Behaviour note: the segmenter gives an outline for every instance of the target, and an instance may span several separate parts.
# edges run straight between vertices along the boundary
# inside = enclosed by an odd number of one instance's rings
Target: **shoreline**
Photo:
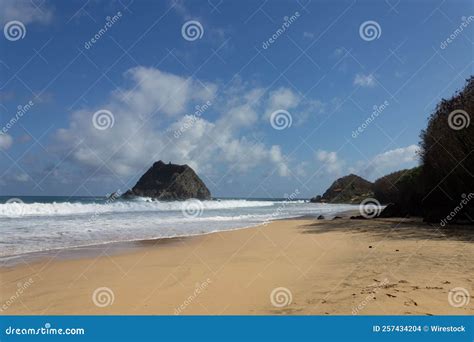
[[[292,217],[275,219],[270,221],[248,226],[233,228],[222,230],[217,230],[196,234],[172,236],[168,237],[162,237],[147,239],[141,239],[105,242],[101,243],[95,243],[87,245],[66,247],[39,251],[35,251],[5,256],[0,256],[0,267],[12,267],[24,261],[34,262],[39,260],[59,256],[61,253],[61,258],[70,259],[93,257],[101,254],[104,248],[114,254],[119,254],[124,251],[129,251],[139,249],[142,245],[155,242],[160,243],[168,243],[168,240],[192,238],[222,232],[248,229],[267,225],[272,222],[279,221],[304,220],[317,220],[318,215],[301,215]],[[355,210],[348,210],[338,213],[332,213],[328,218],[339,216],[342,218],[346,218],[359,212]]]
[[[75,246],[45,250],[41,251],[36,251],[0,257],[0,267],[6,267],[13,266],[23,261],[14,261],[17,259],[25,259],[34,262],[47,258],[55,257],[61,254],[67,254],[61,257],[67,259],[75,259],[72,255],[77,254],[76,258],[85,258],[100,255],[103,251],[96,251],[102,249],[111,250],[114,254],[118,254],[122,251],[127,251],[139,249],[147,244],[159,244],[172,243],[172,240],[187,239],[223,232],[242,230],[259,227],[265,225],[265,221],[261,223],[254,225],[227,229],[223,230],[217,230],[196,234],[185,235],[166,237],[162,237],[147,239],[142,239],[118,241],[113,241],[80,246]],[[293,217],[273,220],[269,222],[285,220],[296,220],[305,218],[310,219],[308,216],[302,216],[300,217]]]
[[[473,299],[468,305],[457,308],[448,303],[448,293],[451,288],[461,287],[474,294],[474,283],[468,276],[474,273],[474,246],[466,236],[446,236],[415,220],[405,221],[380,219],[368,220],[311,220],[299,219],[273,221],[267,225],[211,233],[185,238],[143,240],[127,247],[108,250],[103,244],[95,247],[93,256],[87,251],[77,257],[62,255],[0,267],[0,307],[10,303],[0,314],[156,314],[160,315],[187,314],[193,315],[220,314],[234,315],[289,314],[305,315],[310,314],[474,314]],[[112,303],[105,305],[94,303],[94,293],[101,289],[108,289]],[[283,288],[289,291],[288,303],[272,303],[272,291]],[[28,285],[19,297],[15,295],[22,284]]]

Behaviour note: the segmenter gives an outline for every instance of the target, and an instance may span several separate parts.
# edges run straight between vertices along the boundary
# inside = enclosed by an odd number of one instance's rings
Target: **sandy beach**
[[[241,314],[260,315],[267,314],[326,315],[406,315],[474,314],[474,299],[466,296],[459,307],[459,298],[450,299],[449,291],[455,288],[462,288],[474,295],[474,245],[465,230],[438,231],[415,220],[352,220],[344,218],[330,221],[306,219],[276,221],[267,225],[192,237],[130,243],[118,249],[111,245],[102,245],[86,250],[64,250],[39,258],[20,258],[13,264],[4,262],[0,269],[2,314],[87,314],[232,315]]]

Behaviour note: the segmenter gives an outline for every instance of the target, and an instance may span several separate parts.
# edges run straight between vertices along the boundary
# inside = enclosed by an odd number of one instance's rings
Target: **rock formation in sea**
[[[123,194],[123,198],[131,198],[136,196],[143,197],[149,197],[160,200],[185,200],[190,198],[194,198],[202,200],[206,200],[211,199],[211,193],[204,183],[197,175],[192,168],[187,165],[167,164],[160,160],[154,163],[145,174],[143,174],[134,187]]]
[[[336,180],[326,191],[322,196],[317,196],[309,200],[314,203],[346,203],[359,204],[363,200],[370,197],[373,197],[373,183],[370,182],[354,174],[350,174]]]

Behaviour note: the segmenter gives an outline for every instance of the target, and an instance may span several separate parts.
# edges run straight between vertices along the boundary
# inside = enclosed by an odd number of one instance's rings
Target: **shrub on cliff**
[[[391,203],[395,205],[389,210],[392,212],[390,216],[417,216],[422,215],[421,206],[421,201],[423,197],[424,191],[423,183],[421,177],[421,167],[415,167],[415,168],[398,171],[377,179],[374,184],[374,196],[383,204],[387,204]]]
[[[467,80],[465,88],[450,99],[441,101],[434,112],[430,117],[426,130],[421,132],[422,162],[421,178],[424,182],[425,192],[423,198],[423,208],[426,220],[432,222],[438,221],[450,213],[463,199],[462,195],[474,192],[474,122],[471,123],[471,119],[474,121],[474,76]],[[468,203],[458,216],[458,220],[463,217],[472,220],[474,216],[474,201]]]

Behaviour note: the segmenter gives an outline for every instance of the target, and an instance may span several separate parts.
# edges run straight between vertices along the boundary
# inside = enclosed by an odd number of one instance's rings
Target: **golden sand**
[[[458,291],[463,288],[469,295],[474,294],[474,246],[466,232],[450,233],[435,230],[415,221],[398,222],[391,220],[356,220],[342,219],[329,221],[301,220],[273,221],[270,225],[187,238],[147,241],[116,253],[110,245],[96,246],[93,253],[74,258],[74,251],[62,251],[37,260],[25,259],[18,264],[0,267],[0,303],[3,314],[182,314],[188,315],[283,314],[360,314],[364,315],[443,314],[474,315],[474,300]],[[457,287],[456,297],[448,292]]]

